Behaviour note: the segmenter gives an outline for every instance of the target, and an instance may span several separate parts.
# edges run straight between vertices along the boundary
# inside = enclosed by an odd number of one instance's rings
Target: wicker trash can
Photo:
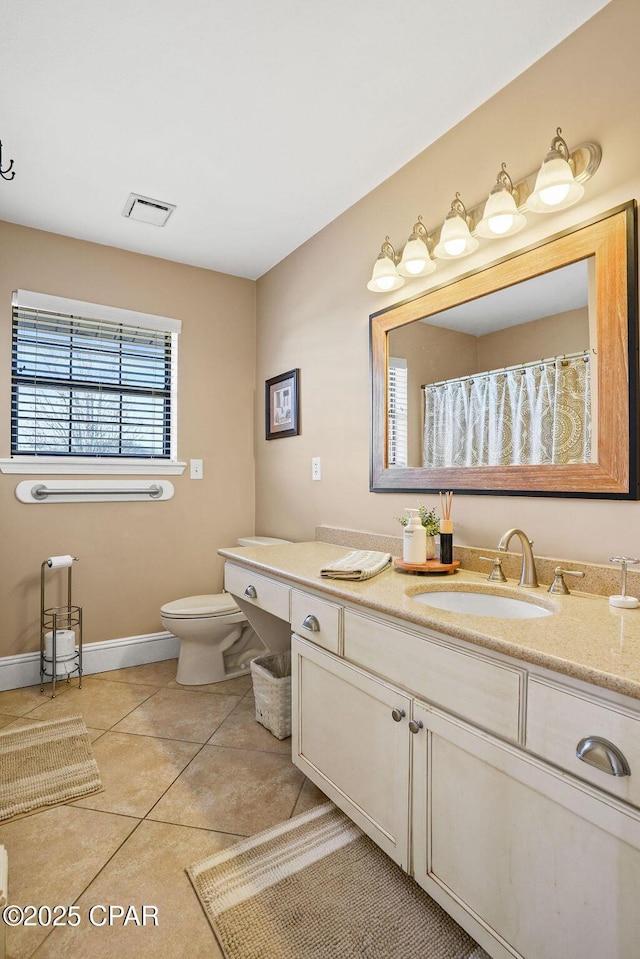
[[[252,661],[250,665],[255,702],[256,720],[272,732],[275,737],[281,740],[291,736],[291,652],[287,652],[260,657]]]

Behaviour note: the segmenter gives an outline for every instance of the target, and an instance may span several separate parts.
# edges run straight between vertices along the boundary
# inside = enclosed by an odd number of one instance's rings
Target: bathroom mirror
[[[372,443],[371,448],[371,490],[377,492],[456,490],[462,492],[638,499],[636,204],[631,202],[579,227],[371,316]]]

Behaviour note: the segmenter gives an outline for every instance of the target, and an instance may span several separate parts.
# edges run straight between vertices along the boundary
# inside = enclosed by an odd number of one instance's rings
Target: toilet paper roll
[[[56,665],[70,660],[75,657],[75,647],[76,639],[74,630],[62,630],[58,629],[56,632]],[[53,631],[45,632],[45,650],[44,659],[50,662],[53,660]]]
[[[62,555],[58,556],[52,556],[47,559],[47,565],[51,568],[59,568],[71,566],[74,560],[74,557],[70,555]]]

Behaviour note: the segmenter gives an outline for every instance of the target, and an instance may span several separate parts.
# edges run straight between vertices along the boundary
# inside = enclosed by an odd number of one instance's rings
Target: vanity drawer
[[[283,620],[290,622],[290,588],[279,582],[269,579],[246,568],[237,566],[227,562],[225,566],[225,589],[233,595],[244,601],[264,610]]]
[[[292,631],[330,652],[339,654],[340,650],[341,620],[342,608],[306,593],[293,589],[291,597],[291,623]]]
[[[530,678],[528,683],[526,741],[527,749],[544,759],[580,778],[636,806],[640,806],[640,713],[636,715],[623,707],[589,698],[574,690],[540,679]],[[631,775],[616,775],[606,769],[609,765],[606,747],[584,743],[582,748],[587,758],[603,763],[605,768],[592,765],[576,755],[581,742],[595,737],[604,740],[619,752],[628,765]]]
[[[480,655],[469,654],[433,639],[345,610],[344,627],[344,658],[380,675],[422,698],[487,730],[513,741],[519,740],[521,694],[523,679],[522,671],[488,659]]]

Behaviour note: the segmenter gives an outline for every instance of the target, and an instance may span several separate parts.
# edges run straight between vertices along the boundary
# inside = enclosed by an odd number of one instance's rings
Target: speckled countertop
[[[610,607],[607,597],[573,591],[570,596],[550,595],[545,588],[522,589],[512,579],[505,585],[488,583],[486,575],[460,569],[453,575],[411,575],[391,568],[366,581],[345,581],[320,577],[321,568],[347,554],[348,548],[316,541],[281,545],[219,549],[220,554],[264,573],[278,576],[294,585],[311,588],[340,599],[420,625],[474,644],[640,700],[640,609],[624,610]],[[553,609],[553,615],[532,619],[503,619],[436,610],[412,598],[417,593],[444,587],[496,592],[517,597]]]

